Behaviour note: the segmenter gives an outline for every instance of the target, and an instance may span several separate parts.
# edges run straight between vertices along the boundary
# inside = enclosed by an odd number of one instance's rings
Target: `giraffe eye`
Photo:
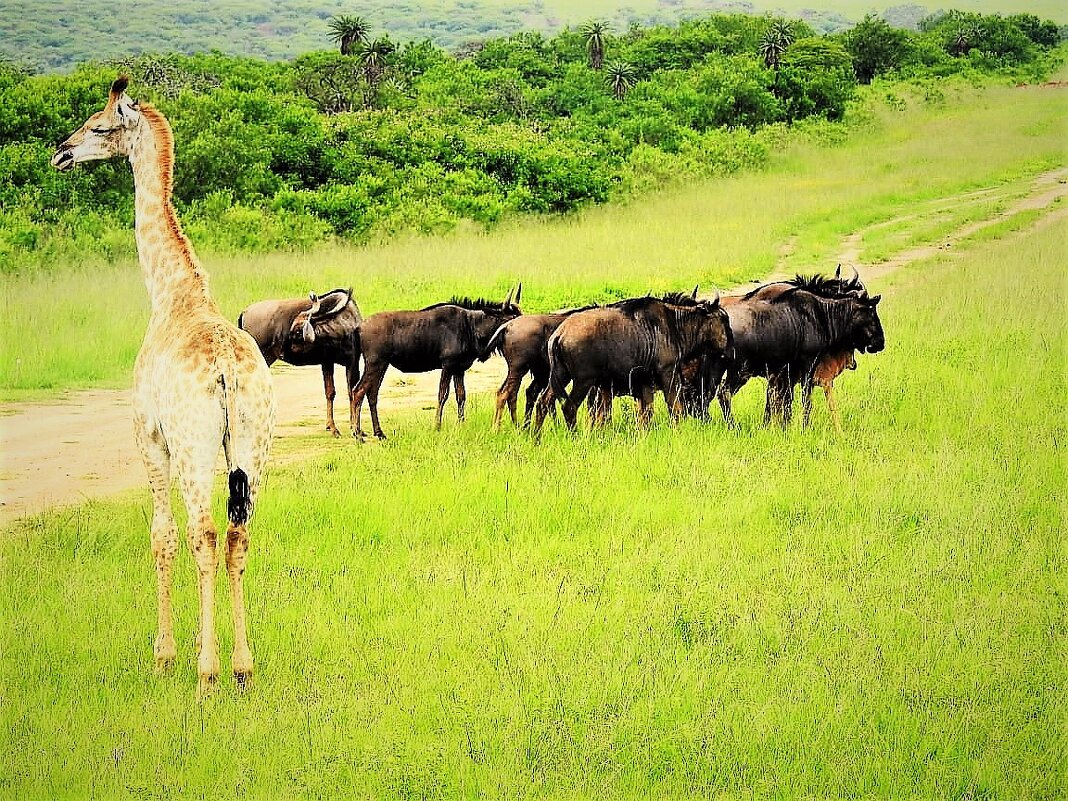
[[[99,127],[95,127],[91,129],[92,133],[103,135],[110,134],[115,129],[111,128]]]

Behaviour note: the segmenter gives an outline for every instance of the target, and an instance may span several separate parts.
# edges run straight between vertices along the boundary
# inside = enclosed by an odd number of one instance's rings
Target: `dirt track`
[[[129,390],[95,390],[67,394],[57,401],[28,404],[0,404],[0,526],[16,518],[52,507],[110,495],[144,485],[145,475],[133,440]],[[906,222],[916,214],[882,222],[848,236],[840,247],[839,260],[845,268],[856,266],[866,280],[883,276],[905,265],[932,256],[984,228],[1027,210],[1046,210],[1043,223],[1060,222],[1068,215],[1068,205],[1058,207],[1054,204],[1068,196],[1068,167],[1042,174],[1033,183],[1029,194],[988,219],[963,226],[938,242],[907,248],[884,262],[872,266],[859,263],[863,234],[881,227]],[[326,444],[321,373],[316,369],[276,365],[273,370],[280,416],[276,436],[281,439],[321,431]],[[426,408],[427,425],[431,425],[437,390],[438,374],[403,375],[391,371],[382,390],[381,405],[384,426],[388,428],[391,411],[405,406]],[[470,394],[492,393],[503,377],[504,364],[498,356],[484,364],[478,362],[467,375],[466,384]],[[1002,190],[995,187],[922,204],[926,211],[997,198]],[[347,414],[343,404],[339,404],[338,425],[347,431]]]

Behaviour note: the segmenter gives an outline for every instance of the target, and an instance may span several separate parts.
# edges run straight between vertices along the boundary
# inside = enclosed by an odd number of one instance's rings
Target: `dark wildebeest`
[[[671,304],[654,297],[635,298],[609,306],[576,313],[564,320],[549,340],[550,384],[538,400],[533,431],[539,431],[550,408],[557,398],[563,399],[563,416],[569,428],[575,429],[577,411],[590,390],[596,387],[603,393],[625,392],[638,399],[638,425],[645,427],[651,418],[653,396],[658,389],[663,392],[673,421],[680,417],[681,366],[688,360],[706,356],[729,355],[733,347],[730,325],[717,300],[685,306]],[[567,393],[567,385],[573,382],[572,391]]]
[[[334,402],[335,396],[334,365],[342,365],[346,371],[347,397],[351,400],[352,392],[360,377],[358,331],[362,316],[350,289],[337,289],[320,296],[313,293],[307,298],[261,301],[250,305],[239,314],[238,326],[253,335],[268,366],[280,359],[295,366],[321,365],[327,408],[327,429],[336,437],[341,435],[334,421]]]
[[[360,343],[364,361],[364,375],[352,394],[355,413],[355,436],[363,437],[360,421],[363,399],[367,396],[375,436],[384,439],[377,412],[378,393],[386,372],[390,365],[407,374],[441,369],[435,428],[440,429],[444,406],[448,396],[450,378],[455,388],[458,418],[463,421],[466,396],[463,380],[464,374],[477,359],[485,361],[490,355],[487,345],[495,331],[504,323],[519,316],[522,312],[510,293],[502,304],[483,300],[455,299],[416,311],[381,312],[370,316],[360,325]]]
[[[847,364],[848,354],[857,351],[875,353],[884,349],[884,336],[876,307],[881,297],[868,298],[865,292],[828,288],[810,278],[758,288],[739,299],[725,304],[735,338],[736,358],[719,386],[718,395],[724,418],[730,426],[735,426],[730,399],[751,377],[759,376],[768,379],[768,398],[765,410],[765,424],[777,417],[785,428],[792,417],[793,386],[801,383],[806,424],[811,410],[811,394],[818,367],[830,370]]]
[[[537,398],[549,383],[549,366],[547,344],[550,336],[569,315],[595,307],[588,306],[554,313],[535,315],[522,315],[500,326],[487,345],[487,352],[498,351],[504,358],[507,365],[507,374],[496,396],[494,427],[499,428],[504,408],[508,407],[513,424],[518,425],[516,410],[519,391],[523,378],[530,372],[531,380],[526,391],[523,426],[529,425]]]
[[[680,363],[680,398],[682,403],[683,413],[698,416],[697,411],[702,398],[710,399],[713,392],[704,386],[715,386],[726,370],[725,354],[721,353],[700,353],[685,359]],[[591,389],[588,398],[588,406],[592,425],[606,425],[611,421],[613,399],[616,394],[630,395],[630,388],[626,386],[605,386]],[[697,299],[699,287],[695,286],[691,293],[670,292],[658,297],[670,306],[692,307],[704,302]],[[630,300],[623,300],[607,305],[611,307],[626,304]]]

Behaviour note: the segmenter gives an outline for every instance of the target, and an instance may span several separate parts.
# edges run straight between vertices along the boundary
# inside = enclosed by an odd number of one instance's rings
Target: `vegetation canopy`
[[[118,70],[132,74],[131,91],[157,104],[173,123],[177,150],[174,200],[200,246],[222,251],[263,251],[316,244],[337,237],[361,242],[405,232],[438,233],[463,225],[486,229],[519,215],[569,212],[678,181],[762,166],[786,127],[841,120],[860,83],[891,75],[914,81],[957,74],[968,80],[1031,80],[1046,76],[1059,59],[1057,27],[1027,14],[1006,17],[950,12],[925,20],[922,32],[901,31],[870,19],[843,35],[821,36],[804,21],[730,14],[709,14],[674,25],[632,26],[622,33],[600,18],[550,37],[534,30],[486,40],[460,54],[452,54],[426,40],[399,42],[377,32],[365,17],[338,15],[320,21],[320,39],[339,45],[282,63],[220,54],[144,55],[78,65],[69,75],[31,74],[9,62],[0,62],[0,269],[11,272],[51,269],[58,264],[131,255],[132,192],[127,168],[113,162],[61,177],[47,166],[52,147],[91,111]]]

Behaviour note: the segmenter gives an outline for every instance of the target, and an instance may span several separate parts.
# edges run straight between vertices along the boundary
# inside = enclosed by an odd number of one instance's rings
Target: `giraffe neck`
[[[207,277],[200,266],[190,243],[183,233],[171,201],[173,169],[173,140],[169,124],[157,110],[146,104],[141,107],[142,119],[128,134],[128,151],[135,184],[135,232],[139,259],[154,315],[180,309],[190,310],[197,307],[216,308],[208,288]]]

